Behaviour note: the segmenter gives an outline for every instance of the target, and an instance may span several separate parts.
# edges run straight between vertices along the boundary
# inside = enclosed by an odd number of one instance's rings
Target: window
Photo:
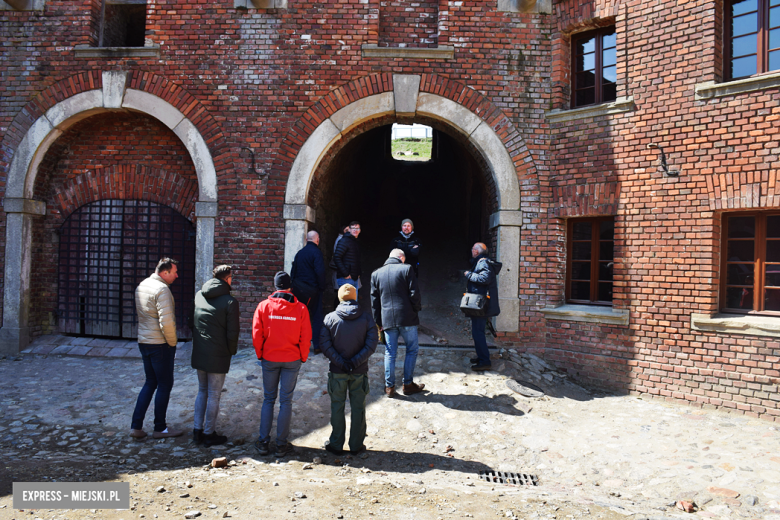
[[[570,219],[568,226],[568,238],[567,301],[573,303],[612,305],[613,283],[614,217],[608,217],[583,219]]]
[[[723,225],[723,235],[725,239],[723,272],[721,292],[722,311],[734,313],[758,313],[780,315],[780,212],[769,213],[729,214],[724,216]]]
[[[616,82],[617,78],[616,63],[616,43],[615,26],[576,35],[572,38],[572,108],[608,102],[616,100]]]
[[[102,7],[99,41],[99,47],[143,47],[145,43],[146,13],[146,0],[104,0]]]
[[[780,0],[732,0],[726,3],[726,27],[727,69],[726,73],[727,79],[736,79],[780,69]]]

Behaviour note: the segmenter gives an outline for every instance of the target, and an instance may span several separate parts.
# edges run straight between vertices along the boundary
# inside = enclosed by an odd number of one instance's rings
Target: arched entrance
[[[45,203],[33,199],[32,195],[39,166],[50,147],[69,127],[87,117],[110,110],[141,112],[159,120],[176,134],[189,154],[197,174],[198,192],[195,215],[197,219],[195,238],[196,255],[195,285],[198,286],[211,276],[214,245],[214,220],[217,210],[216,172],[211,154],[205,140],[194,123],[172,104],[154,94],[129,87],[129,72],[119,71],[102,72],[102,88],[83,91],[53,105],[29,127],[18,145],[11,161],[3,204],[6,215],[6,236],[3,314],[3,325],[0,331],[0,352],[12,354],[18,352],[29,343],[29,321],[32,221],[34,216],[46,214]]]
[[[499,331],[518,331],[519,306],[518,301],[518,273],[520,261],[520,228],[522,224],[519,184],[515,165],[502,140],[487,122],[463,105],[436,93],[421,91],[421,76],[393,75],[391,91],[370,95],[357,100],[332,113],[318,124],[300,148],[291,169],[285,197],[285,267],[289,269],[295,254],[304,244],[306,231],[310,225],[316,222],[316,209],[311,206],[313,181],[323,160],[359,126],[359,134],[373,122],[386,125],[394,121],[419,122],[431,121],[442,126],[450,136],[467,144],[477,156],[477,162],[483,164],[487,178],[494,184],[492,207],[496,209],[484,220],[494,239],[497,259],[505,265],[498,283],[502,312],[496,324]]]

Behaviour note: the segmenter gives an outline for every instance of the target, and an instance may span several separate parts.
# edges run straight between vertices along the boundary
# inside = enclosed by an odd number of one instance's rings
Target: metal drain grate
[[[479,479],[492,483],[511,484],[525,486],[538,486],[538,477],[535,475],[518,473],[495,471],[479,471]]]

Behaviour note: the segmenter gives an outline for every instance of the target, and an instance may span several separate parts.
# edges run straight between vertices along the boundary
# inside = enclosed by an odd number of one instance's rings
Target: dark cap
[[[274,281],[274,285],[276,289],[282,290],[286,290],[291,288],[291,280],[290,275],[283,271],[280,271],[275,274]]]

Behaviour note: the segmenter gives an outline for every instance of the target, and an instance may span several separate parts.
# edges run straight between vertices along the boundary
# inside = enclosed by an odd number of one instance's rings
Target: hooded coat
[[[502,267],[502,263],[493,261],[484,254],[481,254],[471,260],[471,270],[467,272],[466,277],[468,281],[467,286],[467,292],[483,295],[489,295],[488,303],[484,317],[492,317],[500,314],[499,301],[497,283],[497,276]]]
[[[258,305],[254,314],[252,332],[253,343],[258,359],[274,362],[290,362],[300,360],[305,363],[308,358],[312,333],[308,308],[302,303],[288,290],[278,290]]]
[[[330,372],[338,374],[348,373],[344,368],[343,364],[349,360],[355,367],[351,374],[368,374],[368,359],[376,350],[378,342],[378,333],[376,325],[369,312],[361,311],[356,301],[352,300],[340,303],[334,312],[329,313],[325,318],[320,334],[320,347],[325,355],[330,361]]]
[[[195,297],[193,340],[193,348],[191,362],[192,368],[211,373],[228,374],[231,361],[231,357],[237,353],[240,325],[240,314],[238,301],[231,296],[231,286],[226,282],[215,277],[206,282]]]

